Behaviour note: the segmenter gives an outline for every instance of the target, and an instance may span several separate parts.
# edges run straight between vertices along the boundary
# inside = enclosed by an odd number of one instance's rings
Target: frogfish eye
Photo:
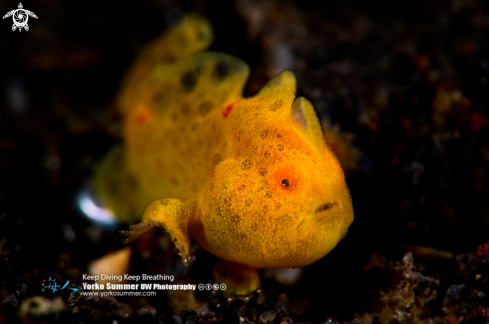
[[[285,179],[284,178],[281,182],[283,187],[287,188],[291,185],[290,184],[289,180]]]

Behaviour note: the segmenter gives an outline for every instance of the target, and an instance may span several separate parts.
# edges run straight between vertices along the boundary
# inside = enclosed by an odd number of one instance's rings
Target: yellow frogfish
[[[302,267],[311,264],[328,253],[346,233],[354,217],[351,200],[342,168],[332,150],[326,145],[322,129],[313,106],[304,97],[295,98],[296,80],[292,72],[284,71],[269,81],[253,98],[242,98],[242,92],[249,73],[248,65],[237,58],[223,53],[202,51],[212,42],[212,31],[205,18],[189,14],[181,25],[173,28],[149,45],[141,54],[123,83],[118,102],[123,119],[123,144],[112,149],[101,164],[95,177],[96,192],[104,204],[124,221],[142,221],[124,232],[128,243],[152,227],[163,227],[170,235],[185,263],[191,261],[190,236],[206,250],[244,272],[264,268]],[[257,288],[259,281],[254,280],[248,287],[234,292],[245,293]]]

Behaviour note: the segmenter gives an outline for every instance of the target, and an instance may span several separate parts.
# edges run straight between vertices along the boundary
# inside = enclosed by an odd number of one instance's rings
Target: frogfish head
[[[295,99],[295,76],[286,70],[273,79],[254,97],[238,102],[233,109],[233,118],[229,124],[229,133],[234,134],[228,147],[227,158],[215,166],[206,182],[201,199],[201,227],[192,234],[200,245],[221,258],[259,268],[299,267],[311,264],[325,255],[344,237],[354,217],[351,200],[342,169],[335,155],[327,145],[316,113],[310,102],[301,97]]]

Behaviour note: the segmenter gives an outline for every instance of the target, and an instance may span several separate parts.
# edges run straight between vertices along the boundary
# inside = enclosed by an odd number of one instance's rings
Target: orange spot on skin
[[[136,122],[139,124],[145,123],[151,116],[151,114],[150,112],[146,110],[141,110],[136,116]]]
[[[233,106],[237,103],[235,102],[233,103],[232,103],[226,107],[223,111],[223,115],[225,118],[228,117],[229,114],[233,108]]]
[[[292,192],[296,191],[299,185],[299,180],[297,172],[293,167],[287,167],[279,170],[274,174],[273,179],[273,183],[280,189],[288,192]],[[282,181],[286,179],[288,181]]]

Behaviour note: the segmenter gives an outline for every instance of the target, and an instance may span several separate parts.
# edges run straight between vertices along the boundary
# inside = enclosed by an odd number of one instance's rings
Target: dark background
[[[90,179],[97,162],[112,145],[121,141],[115,98],[121,79],[142,46],[187,12],[197,12],[208,18],[214,28],[215,38],[211,50],[225,52],[241,58],[250,65],[251,73],[244,95],[252,95],[281,69],[291,69],[298,78],[298,94],[311,100],[324,124],[334,126],[349,141],[348,148],[355,152],[346,171],[356,217],[346,238],[327,256],[305,269],[303,278],[293,287],[284,287],[272,281],[264,281],[264,291],[284,292],[294,306],[290,317],[297,321],[324,321],[329,317],[347,320],[370,309],[370,292],[385,284],[382,273],[364,270],[375,255],[389,260],[400,260],[405,252],[412,251],[424,272],[453,278],[458,263],[442,251],[458,254],[475,251],[478,245],[488,241],[489,191],[489,4],[484,1],[288,1],[143,1],[126,5],[115,1],[51,1],[23,2],[24,8],[33,11],[39,18],[29,18],[30,31],[12,32],[12,18],[0,21],[0,300],[0,321],[26,321],[19,310],[23,300],[40,294],[40,281],[52,275],[79,284],[89,261],[122,247],[117,231],[101,229],[79,214],[76,208],[76,194]],[[148,303],[160,313],[172,314],[166,297],[151,300],[118,300],[134,310]],[[70,317],[62,314],[53,319],[75,321],[110,320],[88,312]],[[0,14],[17,8],[19,2],[1,1]],[[148,268],[136,251],[132,267],[149,272]],[[192,270],[189,277],[199,279],[200,271]],[[200,250],[201,260],[213,258]],[[429,247],[431,252],[422,254],[420,247]],[[195,267],[204,270],[205,261]],[[64,293],[65,303],[72,297]]]

